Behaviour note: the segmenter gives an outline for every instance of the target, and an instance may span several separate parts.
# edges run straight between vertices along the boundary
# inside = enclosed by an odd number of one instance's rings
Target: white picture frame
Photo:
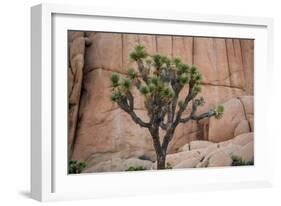
[[[267,109],[270,105],[270,97],[265,100],[264,95],[269,95],[267,91],[272,87],[270,80],[273,75],[273,20],[268,18],[209,15],[182,13],[167,13],[140,11],[117,10],[106,8],[94,8],[90,7],[50,4],[42,4],[32,7],[31,12],[32,85],[31,91],[32,95],[31,104],[32,112],[31,121],[32,125],[31,134],[31,197],[37,200],[42,201],[77,199],[131,195],[166,193],[174,193],[194,191],[208,191],[216,189],[235,189],[253,187],[262,187],[273,186],[273,135],[269,128]],[[74,30],[107,31],[164,34],[179,34],[195,36],[254,38],[255,42],[255,77],[255,166],[251,167],[229,168],[221,168],[168,171],[152,171],[129,173],[122,173],[67,175],[67,141],[66,137],[67,131],[67,77],[66,73],[67,61],[67,30]],[[263,86],[262,82],[267,82],[267,88]],[[167,31],[168,24],[172,30]]]

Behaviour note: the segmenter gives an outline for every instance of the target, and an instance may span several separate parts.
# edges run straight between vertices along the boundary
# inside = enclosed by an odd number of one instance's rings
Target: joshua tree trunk
[[[156,153],[157,161],[157,169],[165,169],[166,151],[162,146],[160,142],[159,130],[159,126],[157,124],[153,124],[152,127],[149,128],[150,133],[152,137],[154,149]]]
[[[165,169],[166,168],[165,163],[166,165],[165,161],[166,163],[166,155],[162,154],[158,155],[160,156],[157,155],[157,167],[158,171],[160,169]]]
[[[166,160],[167,148],[169,143],[173,137],[174,133],[174,129],[171,129],[167,131],[165,136],[164,136],[162,144],[160,143],[159,128],[159,123],[156,123],[150,128],[149,129],[151,136],[152,136],[154,148],[156,153],[157,161],[157,169],[165,169],[166,167]]]

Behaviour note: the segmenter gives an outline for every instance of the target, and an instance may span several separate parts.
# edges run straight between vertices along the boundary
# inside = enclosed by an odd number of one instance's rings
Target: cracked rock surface
[[[172,155],[178,152],[184,145],[196,140],[204,140],[215,143],[230,141],[236,136],[252,133],[254,129],[253,92],[253,53],[254,41],[250,40],[218,38],[167,36],[143,35],[111,33],[93,32],[81,32],[71,31],[68,35],[69,58],[68,67],[68,89],[69,103],[68,134],[69,158],[86,161],[91,165],[100,164],[107,161],[105,168],[111,168],[111,162],[122,161],[127,159],[145,156],[151,160],[155,161],[155,156],[150,135],[147,131],[134,123],[127,114],[123,112],[114,104],[109,99],[111,91],[109,78],[113,71],[124,76],[128,67],[135,67],[128,57],[136,43],[142,43],[150,54],[159,53],[174,57],[181,57],[184,62],[190,64],[196,64],[203,76],[203,87],[200,95],[204,97],[206,104],[198,110],[199,113],[208,109],[213,108],[218,104],[223,103],[225,107],[225,116],[220,120],[211,119],[206,121],[192,122],[178,126],[173,141],[169,144],[168,153]],[[136,113],[143,118],[147,118],[143,103],[143,98],[138,94],[135,99]],[[194,165],[198,160],[183,161],[181,165]]]

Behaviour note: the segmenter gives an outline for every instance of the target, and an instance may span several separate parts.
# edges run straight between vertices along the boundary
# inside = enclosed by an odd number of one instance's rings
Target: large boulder
[[[250,107],[251,104],[253,104],[253,97],[240,97],[238,98],[231,99],[222,105],[224,105],[224,112],[225,110],[223,117],[220,119],[211,118],[209,122],[208,140],[211,141],[216,142],[220,142],[225,141],[232,138],[237,135],[251,132],[250,123],[248,120],[249,116],[250,116],[252,111],[249,109],[244,109]],[[245,99],[247,100],[247,104],[243,105],[246,101],[239,100],[241,99]]]
[[[166,157],[166,161],[167,165],[168,163],[173,167],[186,160],[191,158],[195,158],[199,160],[199,161],[201,160],[203,156],[202,155],[199,151],[195,150],[191,151],[186,151],[172,154],[168,154]]]
[[[218,143],[218,148],[225,147],[230,144],[232,143],[233,139],[231,139],[221,142]]]
[[[183,145],[183,146],[179,148],[177,152],[189,151],[190,149],[190,144],[187,144]]]
[[[201,149],[206,148],[215,144],[209,141],[198,140],[196,141],[191,141],[190,144],[190,150]]]
[[[249,162],[249,161],[253,161],[254,159],[254,146],[253,142],[250,142],[244,146],[239,150],[235,151],[233,154],[233,156],[238,157],[240,157],[242,161]]]
[[[197,167],[213,167],[230,166],[232,162],[232,161],[231,157],[225,152],[222,149],[218,149],[209,154],[204,157],[203,161],[198,164]]]
[[[235,144],[231,143],[227,145],[226,146],[221,148],[221,150],[222,150],[227,154],[231,156],[233,156],[234,153],[240,151],[242,147],[242,146]]]
[[[232,143],[243,146],[254,140],[254,133],[247,133],[239,135],[234,138],[233,137]]]
[[[214,151],[218,149],[218,144],[213,144],[209,145],[209,146],[205,148],[197,149],[198,153],[199,151],[202,156],[206,156]]]
[[[247,120],[241,120],[236,127],[234,131],[234,137],[240,135],[240,134],[249,133],[251,131],[249,121]]]
[[[173,167],[173,169],[184,168],[195,168],[196,166],[200,161],[198,158],[195,158],[194,157],[184,160],[178,164]]]
[[[253,96],[242,96],[238,97],[241,102],[242,102],[245,113],[246,118],[249,123],[249,127],[250,131],[254,131],[254,100]]]
[[[230,166],[232,162],[232,160],[230,156],[224,152],[219,150],[219,151],[216,152],[211,155],[208,161],[208,167],[217,167],[226,166]]]

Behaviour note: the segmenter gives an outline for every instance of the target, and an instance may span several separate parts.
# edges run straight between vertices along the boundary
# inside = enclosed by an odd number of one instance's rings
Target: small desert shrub
[[[173,169],[172,165],[168,162],[166,164],[166,169]]]
[[[138,166],[134,167],[135,166],[131,166],[126,170],[124,171],[142,171],[147,169],[142,166]]]
[[[254,165],[254,161],[243,161],[240,157],[234,156],[232,158],[232,166],[241,166]]]
[[[86,163],[84,161],[70,160],[68,166],[68,173],[71,174],[78,174],[82,172],[82,170],[86,168]]]

